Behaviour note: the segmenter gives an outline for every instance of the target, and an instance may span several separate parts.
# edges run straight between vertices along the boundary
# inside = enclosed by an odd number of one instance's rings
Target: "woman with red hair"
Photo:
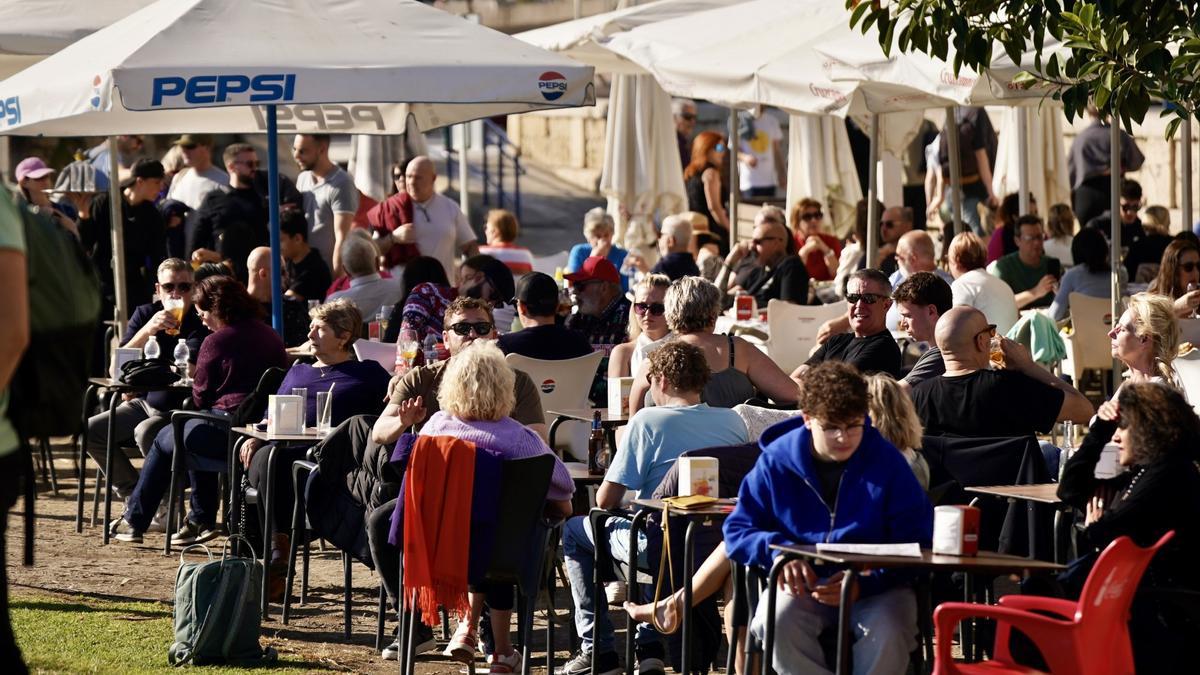
[[[724,137],[717,132],[705,131],[697,135],[693,142],[691,160],[685,169],[683,175],[690,210],[705,215],[708,219],[711,231],[719,237],[719,245],[722,257],[728,253],[730,221],[724,205],[724,199],[720,169],[724,163],[727,148]]]

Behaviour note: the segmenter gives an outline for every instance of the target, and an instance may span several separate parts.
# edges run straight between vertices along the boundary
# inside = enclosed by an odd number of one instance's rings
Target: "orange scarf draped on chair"
[[[475,444],[449,437],[421,436],[416,440],[407,471],[404,501],[404,563],[403,596],[406,610],[416,608],[426,625],[438,625],[437,609],[440,604],[450,613],[464,614],[468,611],[467,580],[475,457]]]

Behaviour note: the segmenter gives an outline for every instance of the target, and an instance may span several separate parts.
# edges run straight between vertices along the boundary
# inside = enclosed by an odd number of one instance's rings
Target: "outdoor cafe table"
[[[1044,483],[1042,484],[985,486],[965,487],[968,492],[1002,498],[1012,501],[1017,500],[1046,504],[1056,507],[1053,528],[1053,554],[1056,562],[1064,562],[1063,557],[1060,553],[1059,534],[1061,528],[1064,511],[1070,509],[1057,497],[1058,483]],[[1031,527],[1028,540],[1032,546],[1035,534],[1032,521],[1030,521]]]
[[[261,526],[263,531],[263,550],[264,566],[269,560],[273,531],[274,498],[273,493],[277,471],[276,453],[279,448],[290,446],[311,446],[321,441],[325,436],[309,426],[301,434],[281,434],[258,429],[253,425],[233,427],[232,432],[246,439],[253,439],[269,445],[267,461],[267,478],[264,491],[259,497],[264,515]],[[240,510],[240,474],[242,467],[236,452],[232,462],[230,480],[231,498],[230,503],[231,507],[230,522],[236,524]],[[263,618],[269,616],[269,576],[264,570],[261,603]],[[302,490],[302,486],[294,486],[295,490]]]
[[[87,452],[87,416],[90,408],[89,404],[100,389],[108,390],[111,394],[107,431],[104,468],[105,496],[103,530],[103,544],[108,545],[110,538],[109,523],[111,519],[112,491],[111,475],[113,454],[116,449],[115,427],[112,423],[116,415],[116,409],[123,399],[122,395],[131,393],[144,394],[149,392],[175,390],[187,392],[191,392],[191,385],[178,382],[166,385],[137,385],[125,383],[111,378],[88,378],[89,386],[84,395],[84,409],[78,459],[79,469],[77,503],[76,532],[81,534],[83,516]]]
[[[615,452],[617,446],[615,435],[616,428],[627,424],[629,420],[629,415],[610,415],[606,406],[597,408],[568,409],[558,410],[546,410],[547,415],[553,415],[556,419],[551,423],[548,433],[548,443],[551,448],[555,447],[555,436],[558,428],[563,422],[575,420],[592,424],[595,413],[600,412],[601,426],[605,433],[610,447]]]
[[[975,556],[963,556],[935,554],[929,549],[921,548],[921,556],[896,556],[817,551],[814,545],[793,546],[772,544],[770,548],[779,552],[768,578],[766,629],[764,644],[764,672],[770,672],[775,638],[775,617],[778,580],[784,565],[794,560],[801,559],[844,567],[846,572],[842,585],[839,609],[839,626],[836,674],[843,675],[849,672],[850,636],[850,615],[852,608],[852,590],[859,572],[876,569],[914,569],[930,572],[953,572],[1003,574],[1031,571],[1059,571],[1066,568],[1060,564],[982,550]]]
[[[723,498],[710,506],[690,509],[669,507],[669,516],[685,518],[688,522],[684,538],[684,568],[682,572],[684,596],[681,626],[681,673],[689,673],[692,647],[693,600],[694,546],[693,538],[696,525],[709,526],[722,522],[733,510],[736,500]],[[637,536],[645,517],[652,513],[663,513],[664,503],[662,499],[635,499],[630,503],[639,509],[638,516],[632,520],[630,535],[631,577],[636,578],[636,546]],[[631,649],[633,630],[632,625],[628,630],[627,664],[633,664]],[[636,595],[635,584],[630,582],[628,587],[630,596]],[[664,540],[670,535],[664,531]]]

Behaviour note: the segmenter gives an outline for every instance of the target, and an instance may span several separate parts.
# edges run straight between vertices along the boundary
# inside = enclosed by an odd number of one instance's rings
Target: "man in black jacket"
[[[223,159],[229,175],[229,188],[213,191],[206,195],[200,206],[189,218],[187,225],[187,247],[193,262],[211,262],[232,261],[237,278],[246,284],[248,277],[246,261],[252,249],[268,244],[268,214],[265,200],[255,187],[254,179],[259,163],[255,148],[247,144],[239,143],[228,146],[223,153]]]
[[[764,206],[756,216],[752,242],[739,242],[726,257],[725,266],[716,283],[720,288],[727,277],[727,270],[737,266],[733,286],[726,291],[731,295],[740,289],[754,296],[760,309],[765,309],[770,299],[778,299],[797,304],[807,304],[809,280],[807,269],[796,253],[795,243],[786,226],[786,218],[782,210],[773,206]]]

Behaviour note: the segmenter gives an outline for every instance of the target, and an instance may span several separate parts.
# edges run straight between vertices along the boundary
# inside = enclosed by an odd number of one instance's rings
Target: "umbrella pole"
[[[468,153],[470,146],[470,135],[472,131],[471,122],[461,124],[461,135],[458,170],[460,185],[460,207],[466,219],[470,221],[469,203],[470,197],[468,184],[469,174]],[[487,162],[485,146],[483,162]]]
[[[1110,124],[1110,229],[1111,293],[1111,321],[1114,325],[1120,315],[1121,290],[1119,283],[1119,268],[1122,263],[1121,254],[1121,235],[1122,225],[1119,199],[1122,176],[1121,141],[1119,122],[1115,117]],[[1121,362],[1114,357],[1112,371],[1112,388],[1115,393],[1121,381]]]
[[[1029,134],[1027,109],[1018,106],[1017,112],[1018,160],[1018,178],[1019,212],[1023,214],[1030,214],[1029,195],[1030,191],[1029,174],[1029,153],[1028,149],[1029,143]]]
[[[727,142],[727,154],[729,165],[730,186],[728,218],[729,222],[729,243],[731,248],[738,244],[738,205],[740,196],[738,170],[739,172],[738,149],[740,145],[738,141],[739,129],[737,110],[731,107],[729,121],[729,134]]]
[[[1181,207],[1182,211],[1183,231],[1190,231],[1193,223],[1192,198],[1192,152],[1191,148],[1192,142],[1192,121],[1190,113],[1182,122],[1182,165],[1181,169],[1182,193],[1182,202]]]
[[[267,105],[266,108],[267,130],[268,183],[269,233],[270,237],[271,259],[272,323],[274,330],[282,336],[284,332],[282,308],[282,301],[280,233],[279,178],[278,154],[277,110],[275,105]]]
[[[964,231],[962,208],[961,159],[959,145],[958,125],[955,106],[946,107],[946,119],[942,132],[947,138],[950,170],[950,209],[952,225],[952,233],[956,234]],[[948,250],[949,242],[945,238],[943,231],[943,257]]]
[[[117,335],[124,335],[125,320],[128,315],[125,267],[123,217],[123,197],[120,183],[117,138],[109,135],[108,139],[109,153],[109,192],[112,250],[111,260],[115,306],[114,311],[115,331]]]
[[[871,112],[869,124],[869,143],[867,212],[868,216],[867,239],[865,243],[866,267],[871,268],[877,268],[879,262],[878,258],[879,240],[879,212],[875,205],[878,199],[879,125],[879,115]]]

